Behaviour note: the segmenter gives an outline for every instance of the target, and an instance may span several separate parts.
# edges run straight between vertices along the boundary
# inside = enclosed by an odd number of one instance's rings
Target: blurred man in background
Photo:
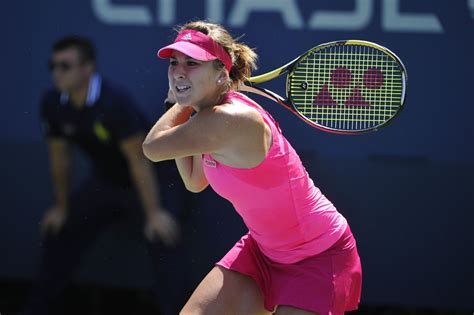
[[[86,250],[111,223],[141,209],[144,215],[144,232],[155,267],[162,251],[175,246],[180,236],[178,224],[168,210],[163,207],[154,167],[143,155],[141,146],[149,125],[127,93],[104,80],[96,70],[96,54],[94,46],[88,39],[76,36],[62,38],[54,44],[49,64],[55,88],[47,91],[41,100],[41,116],[44,132],[49,150],[50,165],[55,195],[55,203],[45,213],[41,222],[41,230],[43,234],[42,253],[39,277],[27,307],[26,314],[53,314],[52,307],[80,265],[80,260]],[[71,179],[73,146],[78,147],[91,162],[93,170],[77,189],[71,190]]]

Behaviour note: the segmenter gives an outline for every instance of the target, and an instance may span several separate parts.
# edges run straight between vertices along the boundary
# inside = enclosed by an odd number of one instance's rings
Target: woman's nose
[[[185,70],[183,66],[179,65],[176,65],[173,72],[173,77],[176,79],[180,79],[185,78]]]

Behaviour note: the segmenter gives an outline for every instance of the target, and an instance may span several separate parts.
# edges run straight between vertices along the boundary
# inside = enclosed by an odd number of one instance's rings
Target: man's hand
[[[156,235],[161,239],[166,246],[171,247],[177,244],[180,237],[180,231],[179,227],[177,223],[170,213],[166,210],[162,209],[159,209],[152,214],[148,216],[147,221],[145,227],[145,235],[148,240],[152,242]]]
[[[60,231],[64,224],[67,214],[66,210],[58,206],[53,206],[45,212],[41,221],[41,230],[42,234],[51,233],[56,234]]]

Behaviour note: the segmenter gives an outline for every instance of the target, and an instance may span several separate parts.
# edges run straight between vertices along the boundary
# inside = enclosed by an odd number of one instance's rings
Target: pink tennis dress
[[[216,265],[253,277],[263,293],[265,308],[269,311],[274,311],[278,305],[285,305],[319,313],[323,315],[337,315],[357,308],[360,299],[361,287],[361,266],[355,240],[345,219],[313,183],[296,152],[282,134],[277,124],[267,112],[245,95],[235,92],[229,92],[224,102],[245,104],[256,109],[270,128],[272,133],[272,144],[265,158],[258,166],[251,168],[234,168],[220,163],[207,154],[203,154],[203,167],[206,178],[213,189],[221,196],[230,201],[245,223],[249,230],[223,258]]]

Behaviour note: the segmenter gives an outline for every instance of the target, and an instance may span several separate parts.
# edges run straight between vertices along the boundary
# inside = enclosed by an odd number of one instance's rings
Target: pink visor
[[[220,60],[224,65],[226,69],[230,72],[232,65],[232,61],[230,55],[225,51],[223,47],[216,42],[210,37],[196,30],[185,30],[179,33],[173,44],[171,44],[162,48],[158,51],[157,56],[161,58],[167,58],[171,57],[173,51],[175,50],[187,55],[197,60],[204,61]]]

